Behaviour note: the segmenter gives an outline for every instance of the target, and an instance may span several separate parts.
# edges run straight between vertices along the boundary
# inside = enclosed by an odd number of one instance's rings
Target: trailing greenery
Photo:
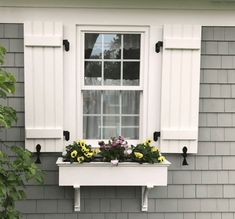
[[[1,142],[2,146],[8,148],[8,146],[15,156],[14,158],[10,157],[4,152],[0,149],[0,219],[16,219],[20,218],[20,212],[16,210],[15,206],[15,202],[22,199],[26,198],[26,194],[24,190],[25,183],[31,180],[33,180],[39,183],[43,183],[43,173],[34,163],[31,158],[32,156],[31,152],[21,147],[14,146],[10,147]],[[16,81],[13,74],[2,69],[2,65],[4,64],[4,59],[6,52],[5,48],[0,46],[0,98],[4,99],[9,94],[15,94],[15,85]],[[1,128],[10,128],[13,123],[17,121],[16,112],[12,107],[0,105],[0,124]]]

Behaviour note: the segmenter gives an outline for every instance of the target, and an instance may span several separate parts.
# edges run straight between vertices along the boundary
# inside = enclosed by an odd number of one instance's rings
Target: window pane
[[[111,137],[116,137],[120,135],[120,120],[119,116],[104,116],[103,119],[103,138],[108,139]]]
[[[127,139],[138,139],[139,137],[139,128],[122,128],[122,136]]]
[[[101,122],[100,117],[94,116],[83,116],[83,138],[88,139],[101,139]]]
[[[140,95],[139,91],[123,91],[122,98],[122,114],[139,114],[140,100]]]
[[[102,58],[102,34],[94,33],[85,33],[85,58],[88,59],[95,59]]]
[[[102,68],[101,70],[102,65],[101,62],[97,62],[87,61],[85,63],[85,85],[101,85],[102,75]]]
[[[140,59],[140,34],[124,34],[124,43],[123,58],[126,59]]]
[[[83,94],[83,114],[100,114],[101,112],[101,91],[84,91]]]
[[[121,75],[120,68],[120,62],[104,62],[104,84],[107,85],[120,85],[121,80],[120,79]]]
[[[122,120],[121,121],[122,127],[127,126],[139,126],[139,116],[122,116]]]
[[[127,85],[131,86],[135,85],[139,85],[139,70],[140,72],[139,66],[139,62],[124,62],[123,65],[123,85]]]
[[[121,35],[119,34],[104,34],[104,58],[107,59],[120,59],[121,55]]]
[[[103,110],[104,114],[119,114],[120,110],[120,103],[119,98],[120,98],[119,96],[120,92],[118,91],[104,91],[103,94]]]

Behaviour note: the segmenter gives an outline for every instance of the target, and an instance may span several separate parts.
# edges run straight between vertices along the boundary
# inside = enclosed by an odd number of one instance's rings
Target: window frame
[[[148,121],[147,117],[148,111],[148,78],[149,46],[149,28],[145,26],[113,26],[109,25],[105,26],[95,25],[81,25],[77,27],[77,33],[76,37],[77,41],[76,60],[77,65],[76,68],[76,118],[76,139],[83,139],[83,104],[82,91],[89,90],[116,90],[120,91],[125,90],[133,90],[140,91],[140,106],[139,119],[140,117],[139,126],[139,139],[135,140],[128,140],[128,144],[135,144],[139,143],[142,139],[147,137],[147,129]],[[140,82],[139,86],[111,86],[103,85],[102,87],[93,85],[89,86],[84,84],[84,60],[85,62],[84,53],[84,37],[85,33],[109,33],[132,34],[141,34],[140,61]],[[99,139],[90,139],[85,139],[87,143],[95,147],[98,146]],[[109,140],[107,139],[100,139],[101,140]]]

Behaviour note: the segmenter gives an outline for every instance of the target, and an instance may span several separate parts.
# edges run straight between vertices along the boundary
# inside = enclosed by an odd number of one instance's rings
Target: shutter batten
[[[190,153],[197,153],[198,125],[199,101],[200,63],[201,27],[197,25],[164,25],[162,71],[161,107],[161,151],[167,153],[182,153],[182,149],[185,145]]]
[[[40,143],[42,152],[51,152],[62,151],[63,145],[63,45],[62,47],[63,29],[61,23],[45,22],[28,22],[24,24],[25,56],[25,118],[26,140],[26,148],[31,151],[35,151],[35,146]]]

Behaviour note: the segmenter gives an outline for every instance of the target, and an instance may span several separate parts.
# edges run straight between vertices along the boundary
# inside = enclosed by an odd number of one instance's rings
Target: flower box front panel
[[[59,185],[64,186],[73,186],[77,185],[82,186],[162,186],[167,185],[167,169],[170,164],[167,160],[162,163],[160,164],[150,164],[128,163],[129,162],[120,163],[116,166],[110,163],[102,162],[98,162],[84,163],[80,164],[76,163],[63,162],[62,158],[58,158],[57,163],[59,167]]]

